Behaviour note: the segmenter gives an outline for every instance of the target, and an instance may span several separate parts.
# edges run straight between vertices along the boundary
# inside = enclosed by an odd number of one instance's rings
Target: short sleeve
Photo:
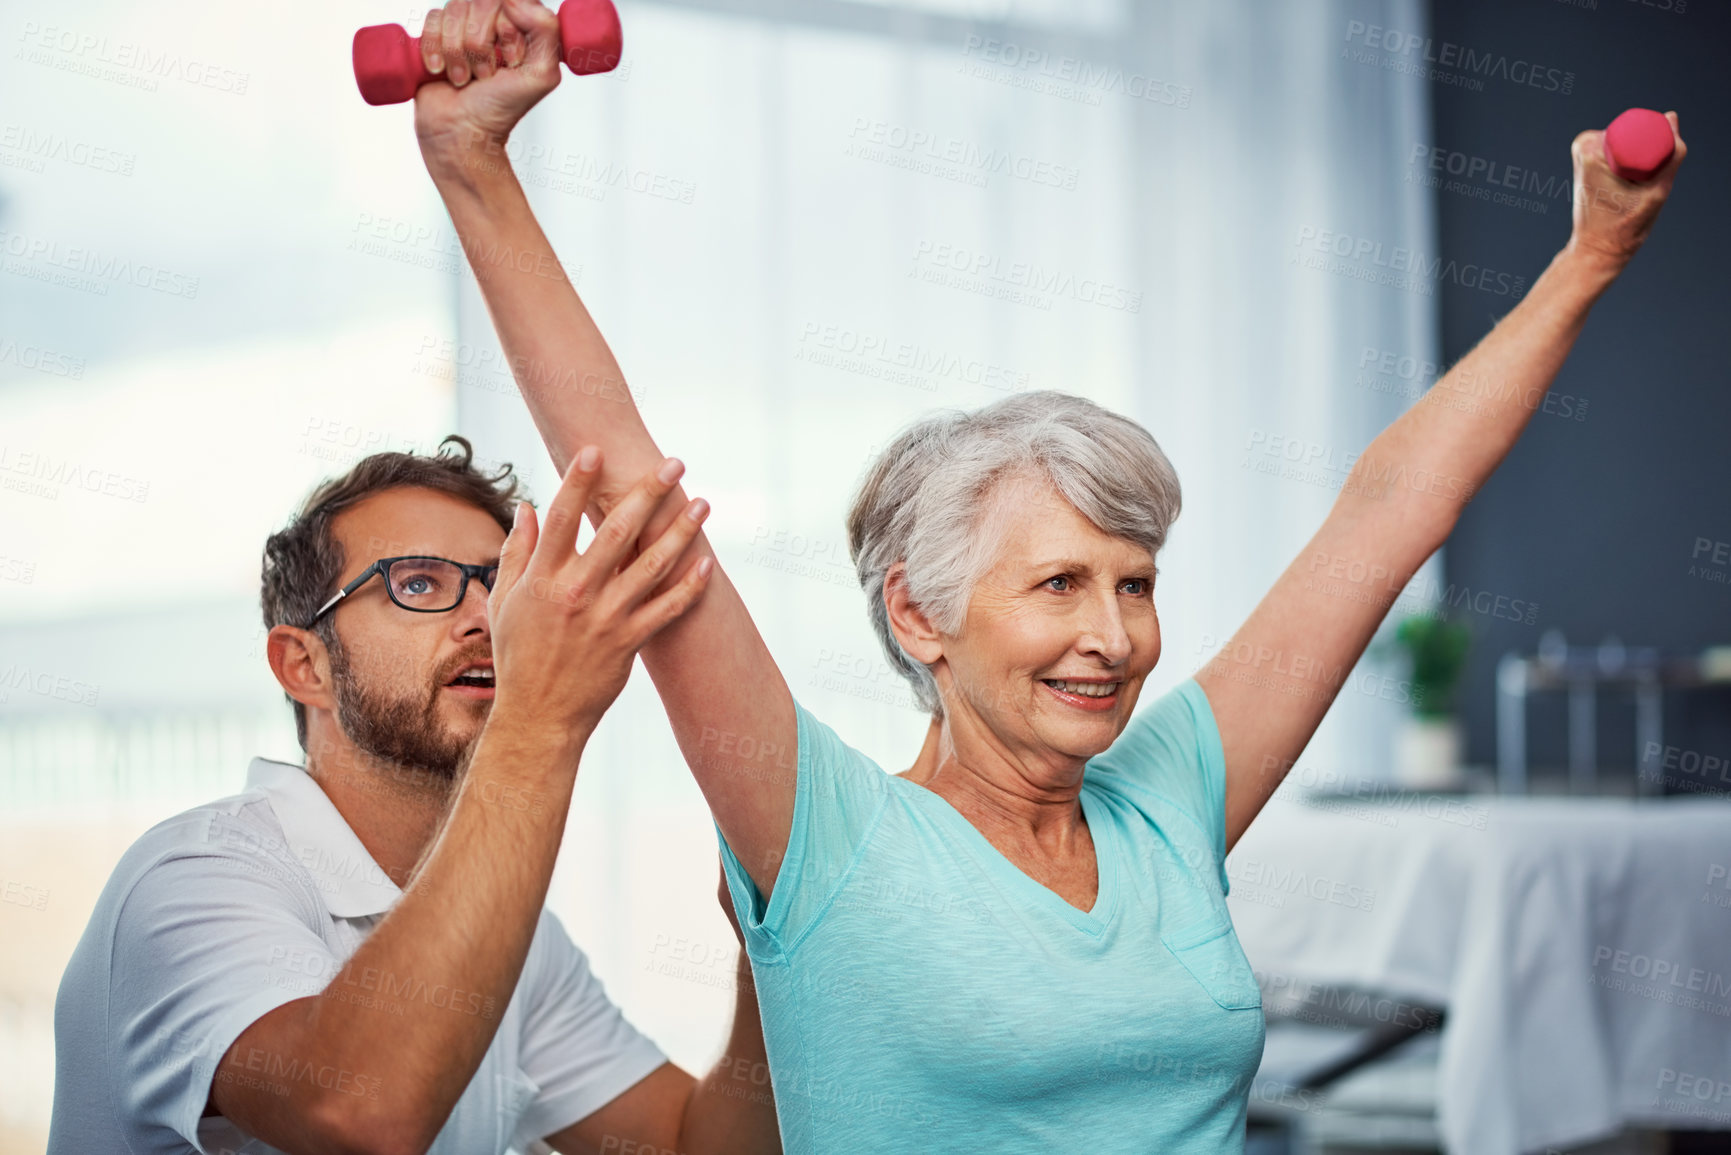
[[[723,867],[749,953],[757,960],[776,959],[792,948],[814,924],[845,879],[887,799],[887,774],[873,760],[850,746],[796,701],[798,747],[795,803],[788,844],[770,900],[765,903],[749,875],[719,831]]]
[[[519,1063],[524,1074],[540,1088],[517,1125],[518,1136],[525,1141],[547,1137],[594,1113],[667,1062],[665,1054],[625,1018],[593,973],[586,955],[574,944],[555,914],[543,909],[525,966]]]
[[[248,1026],[281,1005],[319,992],[340,966],[314,927],[319,914],[314,900],[287,864],[258,849],[216,843],[206,852],[179,852],[146,868],[120,902],[113,931],[107,1016],[119,1116],[148,1131],[169,1130],[200,1152],[198,1125],[228,1049]]]
[[[1223,893],[1230,887],[1225,869],[1225,773],[1223,749],[1213,710],[1201,686],[1190,677],[1137,713],[1108,750],[1090,761],[1090,768],[1105,771],[1132,785],[1158,795],[1194,820],[1210,841]]]

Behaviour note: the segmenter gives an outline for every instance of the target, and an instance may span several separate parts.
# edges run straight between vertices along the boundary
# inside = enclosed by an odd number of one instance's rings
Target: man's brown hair
[[[526,499],[510,463],[503,463],[498,473],[490,475],[475,467],[471,443],[459,435],[446,436],[433,455],[395,452],[376,453],[357,462],[346,474],[326,481],[313,490],[289,524],[266,540],[262,563],[261,607],[265,629],[280,625],[302,627],[335,592],[346,562],[342,545],[333,538],[330,527],[336,515],[367,498],[393,488],[423,488],[450,494],[489,514],[508,534],[518,501]],[[332,616],[326,615],[312,630],[329,648],[337,645]],[[306,750],[307,728],[305,707],[291,698],[299,743]]]

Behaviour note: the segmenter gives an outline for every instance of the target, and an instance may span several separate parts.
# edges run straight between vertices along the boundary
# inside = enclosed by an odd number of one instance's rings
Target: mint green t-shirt
[[[1230,1152],[1242,1150],[1248,1093],[1265,1042],[1260,992],[1225,908],[1224,757],[1212,710],[1201,688],[1190,679],[1137,714],[1111,748],[1087,764],[1079,798],[1099,859],[1095,908],[1083,913],[1017,869],[941,797],[881,768],[798,705],[797,795],[786,857],[767,906],[723,838],[721,854],[753,967],[786,1155],[860,1155],[870,1153]]]

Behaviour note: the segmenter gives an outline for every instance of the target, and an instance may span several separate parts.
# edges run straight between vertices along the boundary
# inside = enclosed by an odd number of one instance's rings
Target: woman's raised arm
[[[1506,456],[1533,415],[1583,327],[1589,309],[1641,246],[1669,192],[1685,149],[1671,113],[1676,153],[1649,184],[1631,185],[1611,173],[1603,157],[1601,131],[1582,132],[1573,142],[1574,200],[1572,236],[1522,301],[1463,359],[1371,443],[1355,464],[1323,526],[1223,650],[1196,675],[1215,713],[1225,755],[1227,842],[1234,845],[1295,763],[1400,590],[1449,535],[1463,507]]]
[[[518,120],[559,82],[557,17],[537,0],[455,0],[429,13],[421,41],[424,62],[452,82],[423,85],[416,98],[416,129],[426,164],[443,198],[535,423],[561,474],[582,445],[596,444],[604,451],[603,475],[589,516],[596,522],[663,458],[637,411],[618,364],[538,225],[506,156],[505,141]],[[767,899],[788,841],[793,812],[797,726],[791,693],[737,591],[717,566],[701,604],[641,650],[683,753],[722,833]],[[654,540],[688,501],[677,486],[650,521],[643,540]],[[714,557],[706,538],[699,536],[692,550]],[[493,64],[496,43],[507,67]]]

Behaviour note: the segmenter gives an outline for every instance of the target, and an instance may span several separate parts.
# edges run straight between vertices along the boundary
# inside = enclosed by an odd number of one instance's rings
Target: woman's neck
[[[920,750],[910,768],[898,775],[939,795],[989,837],[995,832],[1018,841],[1030,839],[1049,851],[1062,853],[1072,836],[1085,825],[1079,801],[1081,774],[1059,783],[1037,781],[1008,758],[985,744],[964,741],[960,752],[948,719],[932,718]]]

